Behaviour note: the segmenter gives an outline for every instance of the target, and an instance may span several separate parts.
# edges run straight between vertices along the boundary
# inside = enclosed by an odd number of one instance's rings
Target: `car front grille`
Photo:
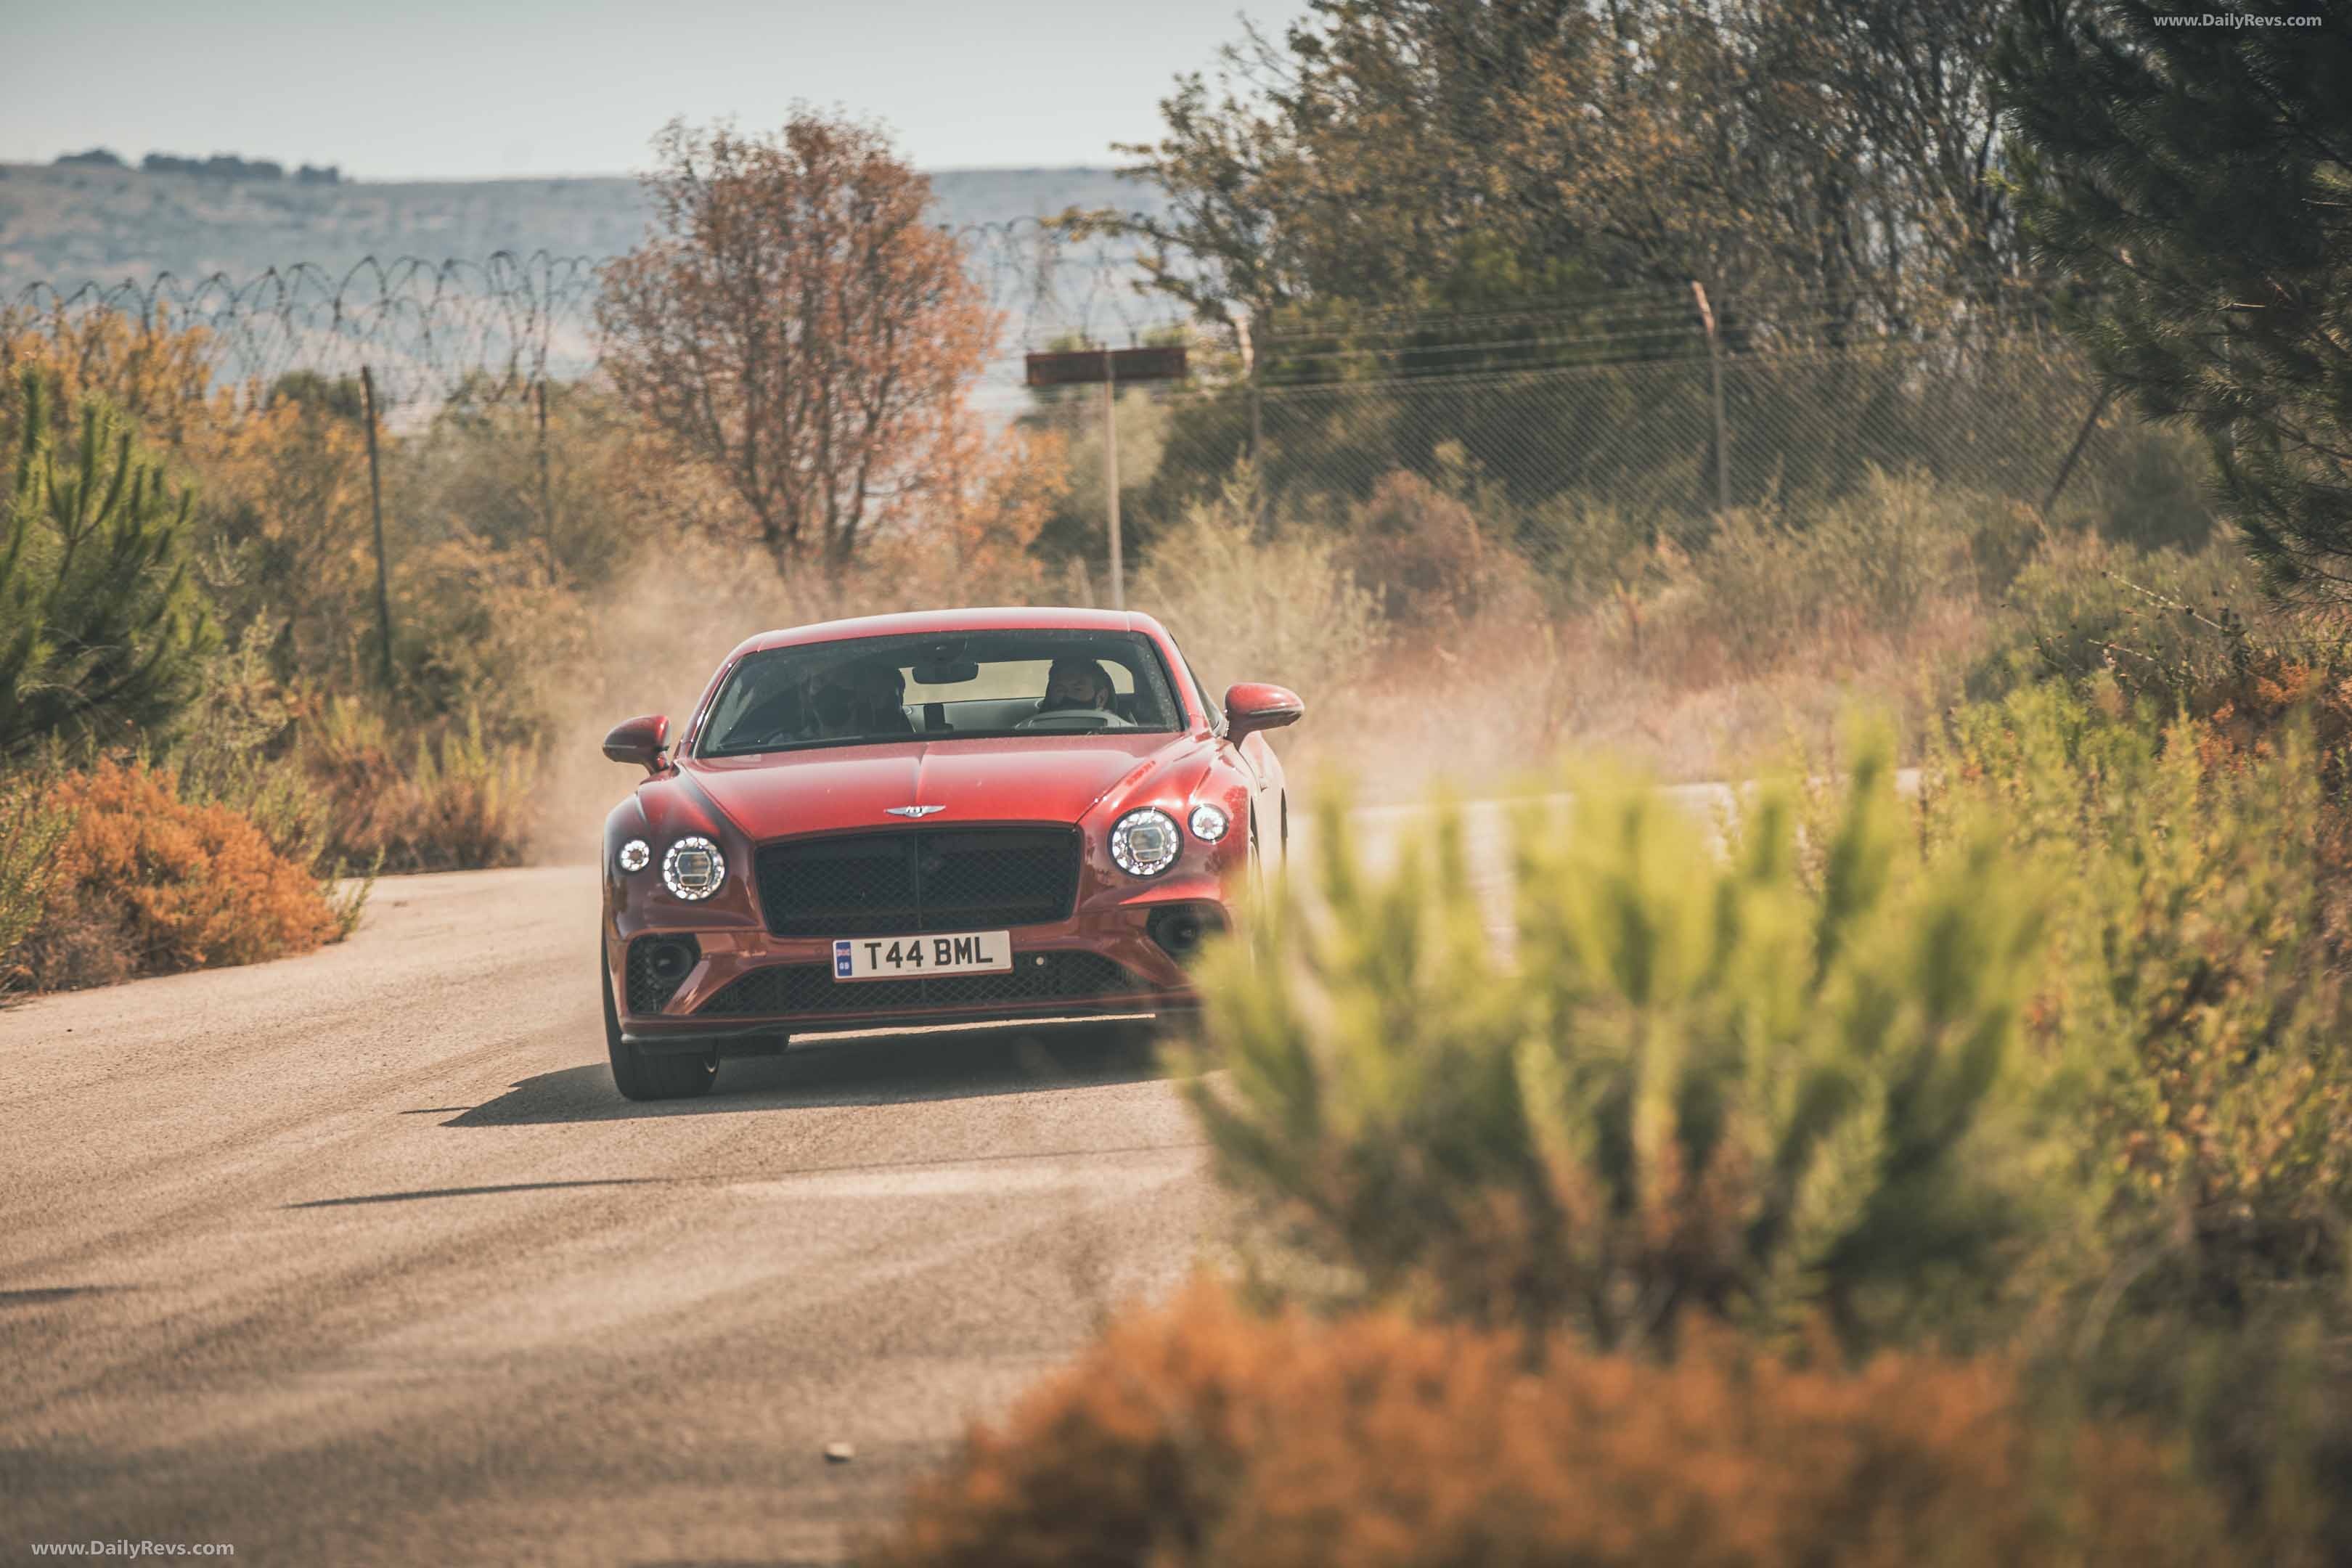
[[[1080,862],[1080,839],[1075,828],[914,828],[769,844],[754,854],[755,877],[768,930],[780,937],[835,937],[982,930],[1052,922],[1068,918],[1075,906]]]
[[[1119,963],[1090,952],[1016,953],[1010,972],[855,982],[835,982],[829,964],[772,964],[745,973],[721,989],[698,1010],[699,1016],[761,1017],[1003,1004],[1061,1002],[1150,992],[1150,984]]]

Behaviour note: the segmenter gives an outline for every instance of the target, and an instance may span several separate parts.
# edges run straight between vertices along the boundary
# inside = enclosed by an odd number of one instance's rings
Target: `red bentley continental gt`
[[[627,720],[604,738],[604,754],[648,773],[605,823],[600,977],[610,1062],[617,1088],[633,1100],[707,1093],[723,1057],[775,1054],[792,1035],[898,1025],[1159,1015],[1193,1004],[1184,965],[1207,936],[1228,926],[1235,893],[1282,855],[1287,837],[1284,772],[1261,732],[1297,721],[1304,704],[1281,687],[1242,683],[1213,703],[1164,628],[1148,615],[1066,609],[993,609],[865,617],[769,633],[745,641],[724,660],[674,742],[663,715]]]

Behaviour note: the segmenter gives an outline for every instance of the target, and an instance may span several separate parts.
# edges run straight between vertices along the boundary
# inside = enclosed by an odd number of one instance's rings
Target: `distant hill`
[[[68,292],[85,282],[147,281],[166,271],[184,279],[222,272],[237,280],[303,261],[338,271],[370,255],[478,259],[499,250],[606,257],[629,248],[643,234],[647,210],[635,180],[623,177],[386,183],[243,179],[90,165],[0,164],[0,300],[37,280]],[[1055,214],[1070,207],[1157,208],[1157,192],[1099,167],[938,171],[933,174],[940,223],[957,226]]]

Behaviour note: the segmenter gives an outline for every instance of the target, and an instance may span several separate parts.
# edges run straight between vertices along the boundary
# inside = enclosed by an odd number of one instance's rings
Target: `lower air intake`
[[[668,934],[639,937],[629,945],[626,957],[626,994],[629,1014],[642,1016],[658,1015],[677,992],[699,959],[698,942],[692,935]]]

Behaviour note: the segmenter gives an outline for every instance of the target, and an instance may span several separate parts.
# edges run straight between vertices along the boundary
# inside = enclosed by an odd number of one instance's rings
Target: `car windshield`
[[[1020,630],[965,634],[851,639],[765,650],[748,655],[731,671],[711,707],[696,754],[711,757],[928,738],[1027,737],[1110,731],[1174,731],[1181,728],[1181,710],[1154,644],[1141,635],[1067,630]]]

